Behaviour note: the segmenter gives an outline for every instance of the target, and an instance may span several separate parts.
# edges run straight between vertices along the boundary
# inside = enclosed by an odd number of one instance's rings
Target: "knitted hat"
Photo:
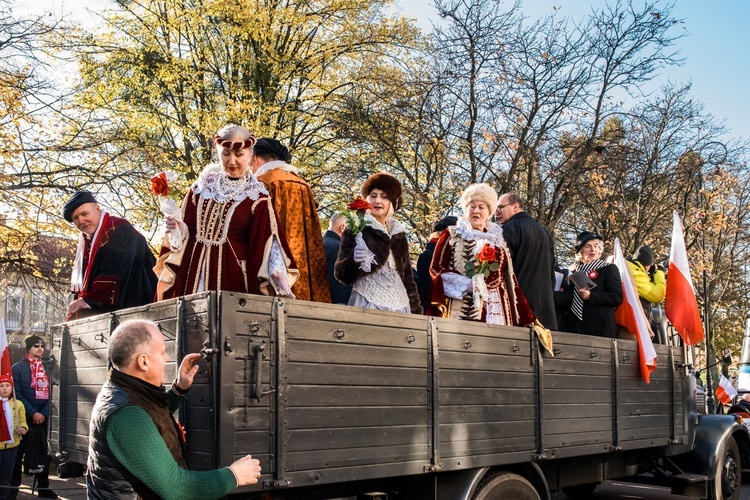
[[[390,174],[386,172],[379,172],[368,177],[363,186],[361,192],[363,198],[366,198],[374,189],[378,189],[386,193],[389,200],[391,200],[394,210],[398,210],[403,205],[402,188],[400,181]]]
[[[484,183],[470,184],[464,191],[461,196],[461,205],[464,212],[466,212],[469,204],[473,201],[480,201],[485,203],[488,207],[491,215],[495,213],[498,205],[498,196],[496,191],[488,184]]]
[[[79,191],[74,194],[71,197],[65,204],[63,208],[63,217],[68,222],[72,222],[72,213],[80,206],[87,203],[96,203],[96,200],[91,192],[87,191]]]
[[[595,233],[588,231],[583,231],[577,236],[575,246],[576,253],[578,253],[585,244],[589,241],[593,239],[597,239],[603,241],[603,238]]]
[[[43,339],[39,336],[37,335],[30,335],[25,338],[25,344],[27,353],[34,345],[40,343],[44,344],[45,343]]]
[[[11,376],[7,375],[0,375],[0,383],[6,382],[12,385],[13,385]]]
[[[653,264],[653,253],[648,245],[642,245],[636,250],[632,257],[633,260],[636,260],[642,264],[646,268]]]

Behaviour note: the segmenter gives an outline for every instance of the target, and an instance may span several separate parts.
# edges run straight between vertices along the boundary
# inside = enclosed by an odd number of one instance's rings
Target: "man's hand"
[[[199,371],[199,365],[195,364],[200,357],[200,353],[190,353],[184,357],[178,369],[176,385],[181,390],[186,391],[191,387],[195,374]]]
[[[32,417],[32,422],[37,425],[39,425],[43,424],[45,420],[45,416],[37,411]]]
[[[67,307],[67,316],[70,317],[74,314],[79,310],[84,309],[90,309],[90,307],[84,300],[79,298],[70,303]]]
[[[248,455],[232,463],[229,467],[233,473],[237,481],[237,486],[251,485],[257,483],[261,473],[261,468],[259,460],[255,459],[250,455]]]

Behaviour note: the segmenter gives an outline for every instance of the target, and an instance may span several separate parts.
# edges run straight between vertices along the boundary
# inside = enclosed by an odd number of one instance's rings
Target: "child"
[[[21,438],[28,430],[24,405],[15,400],[13,396],[12,380],[9,375],[0,375],[0,500],[3,500],[13,495],[9,495],[9,486],[15,463],[17,450]]]

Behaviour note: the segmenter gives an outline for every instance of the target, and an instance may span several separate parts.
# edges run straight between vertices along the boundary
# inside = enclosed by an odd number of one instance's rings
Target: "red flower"
[[[168,184],[167,177],[165,172],[162,172],[151,178],[151,190],[154,195],[159,196],[168,196],[169,187]]]
[[[481,251],[477,255],[477,260],[480,262],[492,262],[496,260],[496,253],[494,247],[489,244],[485,244]]]
[[[348,210],[353,210],[358,212],[361,211],[365,211],[371,209],[371,205],[367,201],[360,198],[358,198],[351,203],[347,205]]]

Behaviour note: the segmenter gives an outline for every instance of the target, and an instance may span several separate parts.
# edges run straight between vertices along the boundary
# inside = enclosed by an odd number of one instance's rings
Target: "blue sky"
[[[692,95],[704,104],[706,111],[725,123],[730,130],[730,136],[750,139],[750,88],[750,56],[746,53],[750,48],[750,29],[747,25],[750,14],[750,0],[722,0],[710,2],[703,0],[680,0],[675,2],[672,16],[684,20],[687,35],[679,40],[675,46],[685,60],[684,66],[666,68],[658,78],[658,84],[668,82],[685,83],[692,81]],[[524,15],[533,20],[553,12],[553,7],[559,7],[559,12],[579,20],[591,11],[592,6],[604,5],[604,0],[524,0],[521,9]],[[430,18],[436,18],[432,0],[396,0],[397,7],[405,16],[417,19],[417,25],[426,30],[430,30]],[[503,5],[512,6],[512,0],[505,0]],[[644,4],[634,0],[637,9]],[[668,4],[664,1],[658,1],[656,6]]]

